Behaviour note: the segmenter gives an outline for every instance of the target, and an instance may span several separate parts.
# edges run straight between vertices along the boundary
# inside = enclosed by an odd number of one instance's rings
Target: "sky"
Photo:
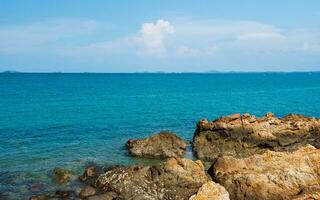
[[[26,1],[16,0],[0,0],[0,71],[11,70],[25,72],[196,72],[219,71],[320,71],[320,0],[223,0],[152,0],[94,0],[90,1],[84,0],[30,0]]]

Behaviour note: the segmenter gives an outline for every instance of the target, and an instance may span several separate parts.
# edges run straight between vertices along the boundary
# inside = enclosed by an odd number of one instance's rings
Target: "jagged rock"
[[[70,181],[72,177],[72,173],[68,170],[60,168],[55,168],[53,171],[53,177],[56,182],[60,184],[64,184]]]
[[[258,118],[248,114],[236,114],[220,118],[211,122],[204,120],[199,121],[193,140],[193,151],[196,157],[202,160],[207,160],[212,161],[220,155],[228,155],[239,158],[243,158],[255,154],[262,154],[268,150],[279,151],[292,151],[296,150],[300,147],[310,144],[318,148],[320,147],[320,119],[311,118],[300,115],[289,115],[283,118],[277,118],[271,113],[267,113],[264,117]]]
[[[135,156],[156,157],[166,157],[164,158],[173,157],[182,157],[185,153],[187,145],[187,142],[178,137],[176,134],[169,132],[161,132],[159,133],[154,135],[148,138],[142,139],[131,139],[126,143],[126,147],[131,155]]]
[[[144,199],[189,199],[190,196],[196,193],[201,186],[209,180],[204,170],[204,167],[201,161],[194,161],[187,159],[175,158],[171,158],[158,166],[145,166],[147,167],[140,166],[118,167],[109,170],[97,179],[96,186],[100,191],[112,191],[119,195],[120,198],[137,200]]]
[[[196,195],[191,196],[189,200],[230,200],[229,198],[229,194],[226,190],[225,188],[218,184],[213,182],[214,181],[210,181],[201,186]]]
[[[80,191],[79,196],[82,198],[84,198],[95,195],[96,193],[96,192],[95,188],[91,187],[92,186],[88,186],[84,188]]]
[[[268,151],[261,155],[255,155],[242,159],[237,159],[230,156],[222,156],[218,158],[210,170],[214,180],[226,188],[230,195],[230,198],[234,200],[266,200],[291,199],[298,195],[307,188],[316,186],[320,186],[320,150],[309,145],[305,147],[301,147],[299,150],[292,152],[276,152]]]

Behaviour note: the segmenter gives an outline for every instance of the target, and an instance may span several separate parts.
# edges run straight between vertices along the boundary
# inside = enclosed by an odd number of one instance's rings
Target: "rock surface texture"
[[[194,161],[187,159],[175,158],[171,158],[158,166],[150,166],[144,167],[140,166],[118,167],[109,170],[97,179],[96,186],[100,191],[110,191],[118,194],[118,198],[139,200],[146,199],[164,199],[162,200],[189,199],[194,194],[195,194],[202,185],[210,180],[204,170],[204,167],[201,161]]]
[[[130,153],[130,154],[134,156],[155,157],[161,157],[165,158],[172,157],[181,157],[185,154],[187,145],[187,142],[177,136],[176,134],[168,132],[161,132],[159,133],[154,135],[148,138],[142,139],[131,139],[127,141],[126,147]]]
[[[210,181],[206,183],[199,189],[199,190],[196,195],[190,196],[192,197],[188,200],[230,200],[229,198],[229,194],[226,190],[225,188],[218,184],[213,182],[214,181]]]
[[[297,197],[305,191],[313,187],[320,187],[320,150],[319,150],[309,145],[293,152],[273,152],[269,151],[261,155],[255,155],[242,159],[237,159],[230,156],[225,156],[219,157],[209,171],[215,181],[225,187],[230,194],[230,198],[234,200],[264,200],[293,199]],[[309,195],[317,195],[316,193]]]
[[[301,115],[296,115],[292,114],[282,118],[277,118],[271,113],[267,113],[264,117],[258,118],[249,114],[236,114],[220,118],[211,122],[204,120],[199,121],[193,140],[193,151],[196,157],[202,160],[212,161],[220,155],[229,155],[238,158],[243,158],[255,154],[262,154],[268,150],[279,151],[292,151],[296,150],[300,147],[310,144],[318,148],[320,147],[320,119],[305,117]]]

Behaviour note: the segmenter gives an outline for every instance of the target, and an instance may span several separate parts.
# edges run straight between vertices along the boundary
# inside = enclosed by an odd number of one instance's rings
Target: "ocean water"
[[[78,187],[77,183],[64,186],[55,185],[50,178],[51,170],[55,167],[62,167],[72,170],[74,174],[80,174],[86,165],[93,162],[103,165],[126,164],[143,164],[155,161],[132,158],[127,154],[124,145],[129,138],[141,138],[162,130],[171,130],[187,140],[191,140],[198,120],[202,118],[212,119],[230,114],[248,112],[257,116],[261,116],[270,111],[281,117],[290,113],[297,113],[309,116],[320,117],[320,73],[246,73],[212,74],[60,74],[0,74],[0,199],[24,199],[29,195],[58,188],[65,189],[72,189]],[[186,155],[191,157],[191,152]]]

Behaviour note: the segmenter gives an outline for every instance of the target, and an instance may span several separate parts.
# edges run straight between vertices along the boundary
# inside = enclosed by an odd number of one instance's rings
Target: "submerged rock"
[[[292,199],[299,195],[307,188],[316,186],[320,187],[320,150],[319,150],[309,145],[307,147],[303,147],[296,151],[290,153],[288,152],[275,152],[269,151],[261,155],[255,155],[242,159],[237,159],[230,156],[223,156],[218,158],[210,170],[210,174],[213,174],[213,179],[226,188],[230,195],[231,199],[238,200],[265,200]]]
[[[79,180],[87,184],[87,185],[94,186],[96,180],[100,175],[101,174],[103,173],[103,169],[100,167],[96,165],[92,165],[88,167],[85,171],[79,178]]]
[[[115,192],[119,198],[128,199],[188,199],[191,195],[195,194],[202,185],[210,180],[204,171],[204,167],[201,161],[194,161],[187,159],[175,158],[171,158],[157,166],[145,166],[147,167],[140,166],[118,167],[109,170],[98,178],[95,186],[101,191]]]
[[[248,114],[236,114],[220,118],[211,122],[204,120],[199,121],[193,140],[193,151],[196,157],[202,160],[208,160],[212,161],[220,155],[228,155],[239,158],[243,158],[255,154],[262,154],[268,150],[279,151],[292,151],[296,150],[300,147],[310,144],[318,148],[320,147],[320,119],[311,118],[300,115],[289,115],[283,118],[277,118],[271,113],[267,113],[264,117],[258,118]]]
[[[53,171],[53,178],[56,182],[60,184],[64,184],[70,181],[72,177],[72,173],[68,170],[60,168],[55,168]]]
[[[225,188],[218,184],[213,182],[214,181],[210,181],[206,183],[199,189],[199,190],[196,195],[191,196],[189,200],[229,200],[229,194],[226,190]]]
[[[180,138],[175,134],[170,132],[161,132],[159,133],[154,135],[148,138],[142,139],[131,139],[126,143],[126,147],[130,153],[131,155],[135,156],[158,157],[162,157],[166,158],[171,157],[182,157],[185,153],[187,145],[187,142]]]

